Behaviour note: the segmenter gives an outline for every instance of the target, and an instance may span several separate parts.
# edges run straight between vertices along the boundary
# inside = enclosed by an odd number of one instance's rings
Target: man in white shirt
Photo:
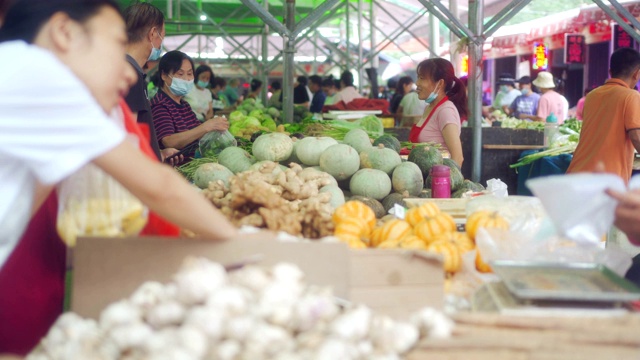
[[[134,144],[124,140],[126,135],[108,116],[135,81],[135,73],[125,58],[126,31],[117,4],[109,0],[79,0],[74,3],[57,0],[17,0],[7,12],[0,34],[0,67],[12,70],[0,72],[0,154],[2,165],[0,169],[0,270],[21,236],[29,219],[49,194],[53,186],[89,162],[97,165],[158,214],[179,225],[214,239],[228,238],[238,234],[233,226],[169,166],[154,162],[142,154]],[[36,7],[39,12],[29,11]]]

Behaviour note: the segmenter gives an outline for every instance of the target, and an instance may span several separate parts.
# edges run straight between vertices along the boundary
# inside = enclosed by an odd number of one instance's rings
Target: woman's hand
[[[164,162],[166,159],[179,152],[180,150],[173,148],[166,148],[161,150],[161,157],[162,157],[161,161]],[[182,155],[177,156],[177,157],[169,159],[169,162],[168,162],[171,166],[175,166],[183,161],[184,161],[184,159],[183,155]]]
[[[223,131],[228,130],[229,126],[228,120],[226,118],[222,117],[215,117],[209,120],[208,120],[204,123],[207,127],[207,131]]]
[[[618,204],[615,211],[615,220],[614,225],[627,235],[630,242],[636,246],[640,245],[640,190],[633,190],[623,193],[609,189],[606,191],[608,195],[618,201]]]

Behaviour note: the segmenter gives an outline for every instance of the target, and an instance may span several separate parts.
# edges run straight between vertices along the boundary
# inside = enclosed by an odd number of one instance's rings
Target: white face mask
[[[194,86],[194,85],[193,81],[188,81],[183,79],[177,78],[173,77],[175,78],[172,78],[172,82],[169,88],[172,93],[177,96],[184,96],[190,92]]]

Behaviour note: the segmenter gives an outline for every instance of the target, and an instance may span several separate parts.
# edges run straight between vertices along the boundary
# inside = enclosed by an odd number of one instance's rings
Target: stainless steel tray
[[[498,261],[491,263],[493,270],[504,282],[507,287],[516,297],[526,300],[544,300],[622,302],[627,302],[640,300],[640,289],[632,283],[614,273],[605,266],[597,264],[576,263],[566,264],[512,261]]]

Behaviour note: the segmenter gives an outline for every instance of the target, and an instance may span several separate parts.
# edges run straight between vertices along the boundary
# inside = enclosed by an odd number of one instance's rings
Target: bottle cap
[[[546,122],[549,123],[556,123],[558,122],[557,118],[553,112],[551,112],[549,116],[546,118]]]
[[[450,169],[448,166],[444,165],[435,165],[431,167],[430,173],[432,177],[449,177],[450,175]]]

